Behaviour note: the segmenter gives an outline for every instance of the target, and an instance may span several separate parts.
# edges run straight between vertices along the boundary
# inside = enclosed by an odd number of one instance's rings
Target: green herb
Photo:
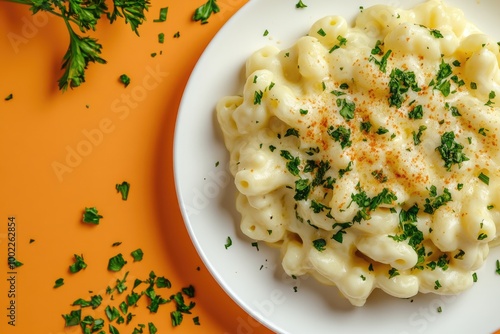
[[[293,157],[290,153],[289,151],[283,150],[282,150],[280,155],[287,160],[286,166],[288,170],[292,175],[297,176],[298,176],[299,172],[300,158],[298,157]]]
[[[255,91],[254,94],[254,105],[260,105],[262,100],[263,94],[263,93],[260,89],[259,91]]]
[[[383,127],[379,127],[376,132],[377,134],[381,135],[385,134],[389,132],[389,130]]]
[[[385,175],[384,174],[382,169],[378,169],[380,170],[376,170],[372,171],[371,175],[378,181],[381,183],[384,183],[388,181],[388,177]]]
[[[88,266],[87,265],[84,261],[83,255],[80,256],[76,254],[74,254],[74,263],[69,266],[69,269],[71,273],[76,273],[83,269],[84,269]]]
[[[495,272],[499,275],[500,275],[500,260],[497,259],[496,262],[496,268]]]
[[[422,90],[418,86],[416,79],[415,73],[411,71],[403,71],[396,68],[391,71],[390,77],[389,86],[390,95],[388,99],[390,107],[395,106],[398,108],[400,108],[406,97],[406,93],[411,89],[415,92]]]
[[[132,258],[133,256],[134,262],[141,261],[143,258],[143,254],[144,256],[142,249],[139,248],[131,252],[131,254]]]
[[[484,128],[480,128],[478,131],[478,133],[484,136],[487,136],[487,132],[490,130]]]
[[[339,112],[342,117],[347,121],[348,121],[354,118],[355,104],[356,103],[348,101],[345,99],[337,99],[336,102],[338,108],[339,106]]]
[[[369,61],[373,61],[379,68],[381,72],[386,73],[387,62],[389,57],[392,52],[392,50],[388,50],[382,57],[380,60],[378,60],[372,55],[370,55],[369,60]],[[381,44],[376,45],[375,49],[372,49],[372,53],[380,50],[381,49],[377,47]]]
[[[154,19],[153,22],[162,22],[166,21],[168,12],[168,7],[164,7],[159,9],[159,15],[158,19]]]
[[[284,137],[293,136],[297,137],[298,138],[299,138],[299,134],[298,130],[293,128],[288,128],[286,132]]]
[[[13,98],[13,94],[12,93],[8,95],[3,99],[6,101],[12,100]]]
[[[130,184],[128,182],[124,181],[120,184],[116,184],[115,189],[116,187],[117,192],[121,193],[122,199],[123,200],[127,200],[130,188]]]
[[[104,217],[103,216],[98,214],[98,210],[94,207],[89,207],[91,208],[85,208],[83,215],[83,220],[81,220],[85,223],[89,223],[94,224],[96,225],[100,223],[100,219]]]
[[[452,116],[457,117],[462,116],[459,111],[457,107],[452,106],[451,108],[450,106],[450,108],[452,115]]]
[[[59,89],[65,91],[68,87],[73,88],[80,86],[85,80],[85,72],[90,62],[103,64],[107,63],[104,59],[100,57],[102,48],[97,39],[86,36],[81,36],[73,29],[73,25],[76,25],[81,34],[96,30],[98,21],[105,16],[112,24],[118,17],[122,17],[126,23],[129,23],[133,31],[138,35],[138,28],[145,20],[145,11],[147,11],[150,5],[149,0],[127,1],[113,1],[112,10],[110,10],[104,1],[68,1],[46,0],[41,1],[35,0],[9,0],[9,1],[20,4],[28,5],[32,14],[40,12],[46,12],[62,19],[69,34],[69,45],[67,51],[63,57],[62,68],[64,71],[58,82]]]
[[[326,248],[326,240],[321,238],[319,239],[313,240],[313,245],[316,250],[320,251],[320,252],[325,250]]]
[[[389,273],[389,278],[392,278],[401,274],[399,272],[396,268],[391,268],[388,273]]]
[[[301,115],[307,115],[308,114],[308,110],[300,109],[299,111]]]
[[[440,313],[442,312],[442,308],[440,305],[437,309],[437,312]]]
[[[109,321],[112,321],[119,317],[120,314],[118,309],[115,307],[114,306],[112,307],[108,305],[105,309],[105,313]]]
[[[371,54],[374,55],[382,55],[383,52],[381,48],[379,47],[383,44],[382,41],[378,40],[377,39],[375,46],[371,51]]]
[[[130,84],[131,80],[128,76],[129,75],[123,74],[119,77],[120,82],[124,84],[125,88],[126,87]]]
[[[295,194],[294,199],[297,201],[302,200],[306,200],[308,197],[311,190],[311,187],[308,179],[300,179],[295,181]]]
[[[12,269],[17,268],[23,265],[24,264],[13,257],[9,257],[8,260],[9,269]]]
[[[414,144],[416,146],[420,144],[421,142],[421,138],[423,134],[423,132],[428,128],[424,125],[420,125],[419,128],[418,133],[415,133],[415,131],[412,132]]]
[[[444,38],[444,37],[439,30],[434,29],[430,29],[430,33],[433,37],[438,38]]]
[[[317,34],[323,37],[327,35],[326,34],[325,31],[321,28],[317,31]]]
[[[455,136],[454,132],[450,131],[451,132],[445,132],[441,137],[441,145],[436,148],[436,149],[440,154],[444,162],[444,166],[449,172],[453,164],[457,164],[460,168],[463,162],[469,160],[462,151],[463,145],[458,143],[454,140]]]
[[[489,185],[489,176],[488,176],[481,172],[478,176],[479,180],[480,180],[487,185]]]
[[[463,259],[464,254],[465,256],[465,251],[461,249],[459,249],[459,252],[453,257],[456,259]]]
[[[300,1],[297,3],[296,3],[295,7],[298,8],[306,8],[307,6],[308,5],[304,4],[302,0],[298,0]]]
[[[62,278],[58,278],[58,280],[57,278],[53,287],[56,288],[60,287],[60,286],[64,285],[64,279]]]
[[[360,125],[360,130],[366,132],[367,134],[370,130],[372,126],[372,124],[368,121],[364,122],[361,122]]]
[[[487,106],[492,106],[494,103],[493,99],[494,100],[496,96],[496,93],[494,91],[490,91],[489,96],[489,100],[484,104]]]
[[[435,283],[434,289],[437,290],[442,287],[442,286],[439,281],[440,280],[436,280]]]
[[[328,135],[330,135],[336,142],[340,142],[341,148],[343,149],[351,146],[352,142],[350,139],[351,134],[351,130],[350,129],[343,126],[339,126],[336,130],[331,125],[330,127],[327,131]]]
[[[232,241],[230,237],[228,236],[226,240],[226,244],[224,245],[225,249],[228,249],[231,245],[232,247]]]
[[[331,53],[336,50],[340,48],[341,46],[345,46],[347,43],[347,39],[340,35],[336,37],[339,42],[339,44],[334,45],[329,51],[329,53]]]
[[[116,272],[121,270],[123,267],[127,262],[128,261],[124,260],[123,256],[120,252],[119,254],[109,259],[108,264],[108,270]]]
[[[477,84],[475,82],[471,82],[470,84],[470,88],[474,90],[478,89],[477,88]]]
[[[488,236],[488,235],[484,233],[480,233],[477,238],[477,240],[483,240],[487,238]]]
[[[475,284],[478,280],[478,277],[476,272],[475,271],[472,275],[473,281]]]
[[[162,44],[164,43],[165,35],[164,33],[159,33],[158,36],[158,41],[161,45]]]
[[[173,36],[173,38],[180,38],[180,33],[178,30]]]
[[[267,29],[266,29],[263,34],[263,36],[268,36],[269,32]]]
[[[439,67],[435,80],[433,79],[429,85],[430,86],[434,86],[434,89],[441,91],[442,95],[446,97],[450,94],[451,90],[451,86],[450,81],[446,79],[452,75],[452,69],[450,65],[446,63],[442,60]]]
[[[195,21],[200,21],[202,25],[208,23],[208,18],[213,14],[219,13],[220,9],[216,2],[218,1],[216,0],[208,0],[206,3],[196,9],[193,15],[192,19]]]
[[[452,196],[448,189],[444,188],[443,192],[444,193],[438,196],[437,193],[437,188],[433,185],[429,188],[430,198],[426,198],[425,201],[424,208],[424,212],[431,214],[433,214],[435,210],[444,205],[448,202],[452,201]]]
[[[63,319],[64,317],[65,325],[66,327],[75,326],[79,325],[81,321],[81,310],[73,310],[68,314],[62,315]]]
[[[411,119],[422,119],[423,117],[423,109],[422,105],[417,105],[409,112],[408,117]]]

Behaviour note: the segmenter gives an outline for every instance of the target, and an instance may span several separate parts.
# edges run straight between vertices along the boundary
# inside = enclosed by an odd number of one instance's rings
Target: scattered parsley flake
[[[225,249],[228,249],[231,245],[232,247],[232,239],[228,236],[226,240],[226,244],[224,245]]]
[[[304,4],[302,0],[298,0],[300,1],[297,3],[296,3],[295,7],[298,8],[306,8],[307,6],[308,5]]]
[[[196,9],[193,15],[192,19],[195,21],[200,21],[202,25],[208,23],[208,20],[211,15],[217,13],[221,10],[217,4],[217,0],[208,0],[206,3]]]
[[[161,45],[162,44],[164,43],[165,35],[164,33],[159,33],[158,36],[158,41]]]
[[[5,101],[9,101],[13,99],[13,94],[11,93],[4,98]]]
[[[91,208],[85,208],[83,215],[83,220],[81,220],[85,223],[89,223],[94,224],[96,225],[100,223],[100,219],[104,217],[103,216],[98,214],[98,210],[94,207],[89,207]]]
[[[316,250],[320,251],[320,252],[325,250],[326,248],[326,240],[321,238],[319,239],[313,240],[313,245]]]
[[[71,273],[76,273],[87,267],[87,265],[84,260],[83,255],[79,256],[81,255],[74,254],[74,263],[69,266],[69,269]]]
[[[132,258],[133,256],[134,262],[141,261],[143,258],[143,254],[144,256],[142,249],[139,248],[131,252],[131,254]]]
[[[57,278],[53,287],[56,288],[60,287],[60,286],[64,285],[64,279],[62,278],[58,278],[58,280]]]
[[[162,22],[166,21],[168,12],[168,7],[162,7],[164,8],[160,8],[159,13],[159,17],[158,19],[154,19],[153,22]]]
[[[130,184],[126,181],[124,181],[120,184],[116,184],[115,186],[115,190],[116,188],[117,192],[121,193],[122,200],[124,200],[124,201],[128,199],[129,189],[130,191]]]
[[[116,272],[121,270],[123,267],[127,262],[128,261],[124,260],[123,255],[120,253],[115,256],[109,259],[108,264],[108,270]]]
[[[479,180],[480,180],[487,185],[489,185],[489,176],[488,176],[481,172],[478,176]]]

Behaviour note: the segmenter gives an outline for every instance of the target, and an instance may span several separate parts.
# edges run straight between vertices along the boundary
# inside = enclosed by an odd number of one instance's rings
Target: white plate
[[[222,96],[241,93],[244,63],[252,52],[268,44],[273,44],[281,48],[289,47],[299,37],[304,35],[316,20],[330,14],[337,14],[352,19],[361,6],[367,7],[379,3],[408,8],[423,1],[365,0],[338,1],[326,0],[304,0],[308,8],[296,9],[296,0],[252,0],[233,16],[210,43],[191,75],[181,103],[176,126],[174,149],[174,163],[176,184],[180,206],[190,235],[197,250],[214,277],[231,297],[253,317],[272,330],[279,333],[412,333],[490,333],[500,328],[500,276],[495,273],[495,261],[500,258],[500,249],[493,249],[486,264],[478,273],[479,280],[470,290],[459,296],[418,295],[410,300],[392,298],[379,291],[374,292],[364,307],[356,308],[339,296],[336,288],[321,286],[313,278],[292,280],[285,275],[281,269],[278,252],[261,243],[258,250],[239,230],[239,216],[234,207],[235,190],[228,168],[228,158],[214,114],[214,107]],[[477,24],[483,31],[500,41],[500,28],[497,19],[500,8],[499,0],[449,0],[448,3],[463,9],[468,19]],[[249,318],[239,322],[237,333],[251,333],[256,323]],[[234,244],[226,250],[225,245],[229,236]],[[440,306],[442,313],[436,312]],[[270,33],[264,36],[266,30]]]

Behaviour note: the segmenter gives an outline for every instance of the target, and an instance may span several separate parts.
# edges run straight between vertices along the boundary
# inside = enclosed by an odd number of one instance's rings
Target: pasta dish
[[[241,96],[223,96],[215,109],[230,157],[230,168],[238,191],[236,206],[241,215],[240,228],[247,237],[280,248],[283,270],[291,276],[311,275],[323,284],[334,285],[353,305],[362,306],[375,288],[396,297],[407,298],[419,293],[456,294],[470,288],[477,279],[476,271],[481,267],[499,234],[500,226],[500,151],[498,136],[500,129],[500,97],[499,44],[466,19],[462,11],[439,0],[429,0],[410,9],[379,5],[361,9],[352,24],[339,16],[327,16],[314,23],[307,34],[290,47],[282,49],[272,46],[263,47],[248,58],[245,73],[246,81]]]

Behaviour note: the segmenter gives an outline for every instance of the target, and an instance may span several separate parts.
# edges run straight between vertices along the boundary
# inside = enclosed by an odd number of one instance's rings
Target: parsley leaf
[[[91,208],[85,208],[83,216],[83,221],[84,223],[99,224],[101,218],[103,218],[103,216],[98,214],[98,210],[94,207],[89,207]]]
[[[128,182],[124,181],[120,184],[116,184],[115,189],[116,187],[117,192],[121,193],[122,199],[124,201],[128,199],[129,189],[130,191],[130,185]]]
[[[460,168],[463,162],[469,160],[462,151],[463,145],[458,143],[454,140],[455,136],[454,132],[450,131],[451,132],[445,132],[441,137],[441,145],[436,148],[436,149],[440,154],[444,162],[444,166],[449,172],[453,164],[457,164]]]
[[[124,260],[123,255],[120,253],[115,256],[109,259],[108,264],[108,270],[116,272],[121,270],[123,267],[127,262],[128,261]]]
[[[83,255],[80,256],[76,254],[74,254],[74,263],[69,266],[69,269],[71,273],[76,273],[83,269],[84,269],[88,266],[87,265],[84,261]]]
[[[208,0],[206,3],[196,9],[193,15],[192,19],[195,21],[200,21],[202,25],[208,23],[208,20],[211,15],[217,13],[221,10],[217,4],[217,0]]]

